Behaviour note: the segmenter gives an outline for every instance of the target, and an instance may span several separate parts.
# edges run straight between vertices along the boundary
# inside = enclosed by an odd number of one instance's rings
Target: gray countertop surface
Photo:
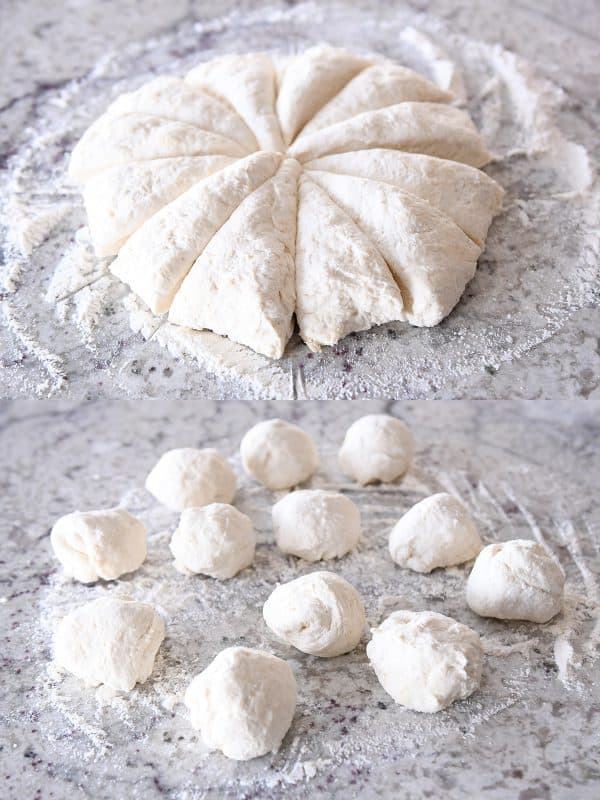
[[[161,400],[143,403],[49,401],[5,404],[0,408],[0,467],[3,513],[0,522],[0,628],[3,675],[0,696],[0,763],[3,798],[114,798],[293,797],[520,798],[524,800],[595,800],[600,792],[598,668],[600,572],[597,478],[600,470],[598,402],[523,402],[271,403]],[[452,615],[481,633],[487,654],[481,688],[471,698],[435,715],[416,714],[393,704],[376,680],[364,655],[367,633],[355,653],[335,659],[314,659],[275,642],[261,622],[260,607],[273,584],[314,568],[275,552],[268,510],[275,497],[244,477],[237,453],[242,434],[256,421],[276,415],[295,421],[316,438],[323,462],[311,485],[341,488],[361,507],[365,539],[359,551],[329,565],[353,581],[364,597],[371,626],[396,608],[429,609]],[[392,522],[420,497],[443,488],[460,494],[469,506],[486,542],[521,537],[543,540],[561,561],[567,576],[565,610],[546,626],[479,619],[464,604],[465,567],[420,576],[393,566],[385,545]],[[236,503],[254,519],[259,540],[255,565],[229,582],[183,577],[174,571],[166,543],[177,517],[159,508],[142,488],[145,476],[163,450],[179,445],[215,445],[230,459],[239,479]],[[239,642],[268,649],[291,661],[299,683],[299,706],[291,729],[278,754],[244,763],[230,762],[218,753],[207,755],[178,698],[188,682],[224,645]],[[152,600],[167,622],[167,635],[148,683],[111,702],[51,668],[51,629],[69,608],[105,592]],[[82,586],[64,579],[51,553],[48,532],[55,519],[71,510],[111,506],[120,502],[144,518],[150,530],[148,560],[136,574],[110,584]],[[335,455],[347,425],[364,413],[385,409],[408,422],[418,443],[415,463],[402,483],[358,489],[337,472]]]
[[[591,396],[600,391],[600,323],[596,279],[583,299],[570,297],[560,315],[552,317],[553,287],[545,298],[543,278],[535,283],[538,305],[549,304],[548,328],[538,335],[531,329],[524,344],[516,337],[514,345],[496,344],[489,362],[479,353],[476,339],[470,365],[463,362],[442,379],[439,368],[427,378],[413,375],[408,379],[369,381],[369,366],[353,383],[348,374],[365,355],[352,339],[321,357],[328,381],[320,381],[318,372],[304,385],[292,377],[273,386],[223,381],[189,356],[169,353],[156,341],[145,342],[140,334],[130,332],[125,321],[117,326],[113,307],[108,312],[112,326],[93,343],[77,335],[69,321],[56,322],[43,298],[51,267],[75,233],[66,229],[34,259],[18,266],[24,284],[30,283],[29,267],[42,277],[34,289],[2,295],[5,327],[0,329],[3,396],[62,396],[71,397],[130,396],[281,397],[314,396],[459,398],[463,397],[518,398]],[[260,2],[199,2],[195,0],[128,2],[84,0],[47,3],[36,0],[6,0],[0,41],[4,67],[0,76],[0,162],[10,166],[28,130],[38,124],[61,90],[75,80],[86,81],[99,63],[136,42],[179,40],[181,32],[231,13],[231,21],[198,40],[213,46],[227,30],[227,47],[235,46],[235,27],[245,14],[261,12]],[[424,11],[454,33],[492,44],[498,43],[527,60],[540,78],[547,78],[564,91],[561,125],[571,139],[585,145],[593,158],[597,158],[599,114],[597,88],[600,81],[598,7],[594,0],[581,0],[568,6],[555,0],[538,4],[511,0],[504,3],[476,3],[445,0],[391,4],[364,0],[359,3],[320,3],[314,8],[325,9],[348,9],[347,36],[354,41],[363,21],[381,18],[380,43],[386,46],[386,22],[397,7],[398,15]],[[307,16],[307,4],[272,2],[268,6],[289,22],[299,6]],[[281,22],[274,45],[296,44]],[[414,339],[398,342],[397,362],[402,363],[403,347],[411,347]],[[490,278],[493,265],[480,268],[482,285]],[[269,25],[261,33],[260,46],[269,46]],[[552,266],[544,261],[549,286],[554,287]],[[324,24],[318,30],[323,39],[336,33]],[[251,49],[255,44],[240,37],[237,47]],[[516,305],[530,303],[525,288]],[[530,234],[519,231],[517,250]],[[447,337],[459,335],[450,319]],[[374,370],[378,360],[376,349],[371,356]],[[568,251],[556,258],[569,259]],[[508,299],[499,312],[509,309]],[[557,232],[563,220],[556,218]],[[485,333],[478,343],[484,348]]]

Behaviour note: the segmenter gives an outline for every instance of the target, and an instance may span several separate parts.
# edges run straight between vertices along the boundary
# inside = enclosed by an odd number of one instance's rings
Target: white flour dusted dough
[[[220,503],[213,503],[201,508],[187,508],[182,513],[178,527],[174,532],[170,545],[175,561],[175,568],[185,574],[202,574],[221,579],[231,578],[253,562],[256,542],[256,535],[251,520],[231,505]]]
[[[419,712],[435,712],[445,708],[456,700],[468,698],[478,687],[481,677],[483,650],[478,634],[466,626],[446,616],[432,612],[396,611],[379,626],[372,631],[373,636],[367,647],[367,655],[381,684],[397,703]]]
[[[185,702],[189,710],[193,727],[200,730],[204,743],[212,750],[220,750],[227,757],[238,760],[247,760],[277,751],[292,722],[295,710],[297,694],[296,682],[291,668],[286,662],[268,653],[244,647],[230,647],[220,652],[205,670],[194,678],[185,694]]]
[[[274,505],[272,511],[273,524],[277,545],[283,552],[292,554],[311,562],[342,557],[358,544],[361,534],[361,521],[359,509],[351,500],[342,494],[320,490],[300,490],[288,494]]]
[[[246,433],[241,442],[240,451],[243,466],[246,472],[268,488],[274,490],[291,488],[308,479],[319,467],[319,456],[312,438],[299,427],[280,419],[272,419],[257,424]]]
[[[411,432],[403,422],[389,415],[379,414],[364,416],[352,424],[347,431],[339,455],[339,464],[342,471],[364,485],[375,482],[392,482],[403,476],[410,466],[414,452],[414,442]]]
[[[511,620],[527,620],[539,623],[545,623],[561,611],[563,602],[564,574],[560,565],[546,549],[536,542],[528,540],[514,540],[490,545],[482,550],[475,562],[467,583],[467,603],[474,612],[482,616]]]
[[[66,575],[84,583],[92,583],[99,579],[113,580],[140,567],[146,557],[146,540],[147,532],[144,524],[122,508],[84,512],[74,512],[61,517],[55,524],[51,532],[51,543],[56,556],[63,566]]]
[[[55,658],[58,665],[77,676],[86,686],[93,687],[102,684],[115,690],[130,691],[137,682],[142,683],[151,675],[156,654],[164,637],[165,625],[152,606],[142,603],[109,598],[100,598],[84,605],[67,615],[59,624],[54,640]]]
[[[179,448],[164,453],[146,478],[146,489],[160,502],[174,510],[181,511],[187,508],[204,506],[214,502],[229,503],[233,500],[236,489],[236,479],[232,469],[224,458],[214,449]]]
[[[323,657],[335,657],[353,650],[359,642],[366,623],[365,613],[362,599],[354,587],[342,577],[331,572],[321,571],[305,575],[277,587],[271,594],[263,606],[263,616],[267,625],[278,637],[305,653]]]
[[[439,493],[426,498],[415,505],[402,517],[392,530],[389,541],[389,549],[393,560],[401,566],[423,573],[428,573],[439,567],[446,567],[463,563],[476,557],[482,546],[480,537],[474,522],[465,506],[458,498],[446,493]]]

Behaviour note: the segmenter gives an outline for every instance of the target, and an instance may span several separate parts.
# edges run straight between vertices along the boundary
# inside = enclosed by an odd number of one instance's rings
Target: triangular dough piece
[[[297,203],[297,184],[301,164],[293,159],[284,159],[278,172],[245,199],[212,239],[192,267],[175,296],[169,314],[169,321],[195,329],[210,329],[271,358],[281,357],[292,331],[295,300],[294,262]]]
[[[127,241],[110,267],[112,272],[131,287],[147,304],[154,313],[163,313],[168,309],[180,284],[192,265],[218,230],[222,227],[242,201],[273,175],[281,162],[280,154],[259,152],[238,161],[195,185],[150,218]]]
[[[458,161],[479,167],[490,161],[490,155],[469,116],[462,111],[451,106],[421,102],[407,102],[374,111],[366,112],[352,118],[307,135],[301,134],[289,149],[289,154],[303,162],[323,155],[375,148],[387,148],[427,154]]]
[[[309,49],[291,60],[283,73],[277,99],[276,109],[278,114],[285,143],[289,144],[298,132],[317,112],[328,101],[333,97],[358,73],[372,63],[370,60],[349,52],[345,49],[322,46],[318,46]]]
[[[142,113],[191,124],[205,130],[217,133],[238,143],[249,153],[259,149],[255,137],[239,115],[225,102],[175,77],[159,77],[134,91],[121,95],[110,106],[107,113],[119,116],[133,112]]]
[[[500,185],[480,170],[458,162],[419,154],[405,153],[400,151],[376,148],[327,156],[307,163],[306,170],[322,170],[330,172],[368,178],[390,184],[412,194],[446,214],[480,246],[484,243],[491,220],[500,210],[504,193]]]
[[[226,156],[201,156],[195,157],[169,158],[130,163],[112,168],[89,180],[85,185],[83,194],[92,241],[97,255],[103,257],[116,254],[124,243],[147,219],[199,181],[231,164],[233,159]]]
[[[83,183],[106,169],[129,162],[176,156],[219,155],[238,157],[246,155],[244,148],[236,142],[217,134],[202,130],[193,125],[144,114],[132,113],[119,117],[109,114],[103,115],[87,130],[72,152],[69,168],[70,177],[79,183]]]
[[[276,76],[272,61],[261,52],[243,55],[228,55],[200,65],[187,74],[185,79],[187,83],[206,89],[217,96],[225,98],[235,109],[253,132],[261,149],[280,152],[285,150],[279,123],[275,111]]]
[[[324,345],[332,345],[351,332],[369,329],[375,325],[394,320],[405,319],[402,296],[384,260],[374,245],[331,197],[304,174],[300,179],[296,260],[296,313],[301,336],[311,349],[317,350]]]
[[[448,314],[458,301],[467,283],[474,275],[480,248],[448,217],[413,196],[395,187],[377,181],[322,172],[312,172],[311,176],[350,216],[375,245],[391,269],[401,289],[407,319],[411,324],[419,326],[435,326]]]
[[[409,101],[444,103],[452,101],[452,95],[438,87],[414,71],[391,62],[382,62],[367,68],[351,80],[338,95],[332,98],[303,129],[302,134],[309,134],[367,111],[371,111]]]

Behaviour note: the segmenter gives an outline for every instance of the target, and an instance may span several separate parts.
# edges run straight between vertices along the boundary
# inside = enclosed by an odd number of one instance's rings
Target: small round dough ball
[[[102,684],[115,690],[130,691],[136,683],[143,683],[150,675],[153,669],[155,657],[165,633],[164,623],[152,606],[143,603],[110,598],[100,598],[81,606],[63,618],[57,629],[54,642],[55,660],[58,665],[78,677],[87,687],[94,687]]]
[[[160,502],[173,510],[182,511],[187,508],[204,506],[214,502],[231,503],[236,492],[236,477],[230,466],[216,449],[181,448],[168,451],[161,457],[146,479],[146,489]]]
[[[297,701],[297,687],[293,671],[287,662],[263,651],[242,647],[230,647],[220,652],[206,669],[193,679],[185,694],[185,703],[190,711],[192,725],[201,732],[204,743],[212,750],[220,750],[226,757],[238,760],[247,760],[277,751],[292,722]]]
[[[421,573],[428,573],[437,568],[460,564],[475,558],[482,548],[480,536],[467,508],[458,498],[446,493],[439,493],[426,498],[415,505],[400,519],[391,532],[389,542],[389,549],[392,559],[399,565]]]
[[[339,464],[342,471],[363,485],[376,482],[392,482],[403,476],[409,468],[414,454],[414,442],[412,434],[406,425],[398,419],[388,415],[378,414],[364,416],[351,425],[347,431],[339,455]]]
[[[229,579],[253,562],[256,542],[256,536],[252,522],[247,516],[228,504],[214,503],[204,507],[186,509],[182,513],[178,527],[174,533],[169,547],[174,555],[176,569],[185,574],[204,574],[214,578]]]
[[[447,616],[429,611],[415,612],[402,610],[393,613],[380,625],[372,631],[373,636],[367,647],[367,655],[381,684],[397,703],[419,712],[435,712],[445,708],[456,700],[467,698],[478,688],[481,678],[483,651],[480,638],[475,631]]]
[[[467,582],[467,603],[474,612],[481,616],[509,620],[525,620],[542,623],[546,622],[560,612],[563,604],[564,574],[560,565],[544,547],[532,540],[512,540],[507,542],[491,544],[483,549],[476,560]]]
[[[99,579],[112,580],[139,568],[146,558],[146,527],[142,522],[121,508],[83,512],[74,512],[61,517],[55,524],[51,532],[51,543],[56,556],[63,566],[65,573],[76,580],[85,583],[92,583]]]
[[[364,605],[358,592],[349,582],[337,574],[326,571],[318,571],[303,576],[275,588],[265,603],[263,609],[263,616],[267,625],[278,637],[305,653],[323,657],[335,657],[353,650],[358,644],[366,623]]]
[[[246,472],[266,487],[273,490],[287,489],[296,486],[309,478],[319,467],[319,456],[315,445],[311,437],[299,427],[280,419],[272,419],[258,424],[249,430],[242,439],[240,450],[243,466]]]
[[[359,510],[350,499],[339,493],[320,490],[298,490],[287,495],[276,503],[272,510],[272,518],[277,546],[284,552],[292,554],[311,562],[344,556],[358,544],[361,534],[361,520]]]

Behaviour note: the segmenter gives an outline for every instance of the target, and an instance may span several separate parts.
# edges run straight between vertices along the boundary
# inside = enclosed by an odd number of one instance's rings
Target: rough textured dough
[[[233,499],[236,489],[236,479],[232,469],[224,458],[213,448],[200,449],[192,448],[172,449],[163,454],[146,479],[145,488],[160,502],[173,510],[182,511],[187,508],[200,507],[213,503],[230,503]]]
[[[432,612],[397,611],[389,616],[384,622],[372,631],[373,636],[367,647],[367,655],[383,688],[398,703],[418,712],[435,712],[445,708],[455,701],[467,698],[478,688],[481,678],[483,651],[479,635],[466,626],[446,616]]]
[[[481,616],[510,620],[526,620],[544,624],[562,610],[565,577],[560,565],[542,545],[530,540],[512,540],[506,542],[491,544],[483,549],[476,560],[467,583],[467,603],[472,610]]]
[[[170,549],[174,556],[176,569],[187,575],[202,574],[221,579],[229,579],[253,562],[256,542],[256,535],[251,520],[231,505],[222,503],[212,503],[200,508],[187,508],[182,512],[178,527],[171,538]]]
[[[393,560],[399,565],[421,573],[429,573],[435,568],[446,567],[463,563],[476,557],[482,548],[481,540],[474,522],[466,506],[456,497],[447,493],[439,493],[426,498],[415,505],[405,514],[394,527],[390,535],[389,548]]]
[[[146,558],[146,527],[142,522],[122,508],[70,513],[60,518],[53,527],[51,533],[51,543],[56,556],[63,566],[66,575],[84,583],[92,583],[99,579],[114,580],[126,573],[132,572],[139,568]]]
[[[391,482],[403,476],[409,468],[414,454],[414,442],[411,432],[405,424],[396,418],[386,414],[375,414],[362,417],[355,421],[348,429],[339,453],[339,464],[342,471],[363,485],[375,482]]]
[[[226,757],[238,760],[247,760],[277,751],[292,722],[296,706],[297,690],[294,674],[288,663],[266,652],[243,647],[230,647],[220,652],[203,672],[195,677],[186,691],[185,702],[190,712],[192,726],[200,731],[205,744],[212,750],[220,750]]]
[[[78,608],[62,619],[56,631],[54,642],[55,661],[59,666],[75,675],[88,687],[104,685],[115,690],[129,691],[138,683],[143,683],[151,675],[156,654],[164,637],[165,625],[152,606],[142,603],[105,597],[90,602]]]
[[[331,572],[320,571],[305,575],[275,588],[263,606],[263,616],[268,627],[281,639],[304,653],[322,657],[335,657],[353,650],[361,638],[366,622],[364,607],[361,597],[353,586],[342,577]]]
[[[272,419],[257,424],[246,433],[241,442],[240,451],[243,466],[246,472],[269,489],[286,489],[296,486],[309,478],[319,467],[319,456],[312,438],[299,427],[280,419]]]
[[[361,521],[359,509],[350,499],[340,493],[320,490],[299,490],[288,494],[274,505],[272,511],[273,525],[276,543],[281,550],[311,562],[342,557],[357,546],[361,535]]]

